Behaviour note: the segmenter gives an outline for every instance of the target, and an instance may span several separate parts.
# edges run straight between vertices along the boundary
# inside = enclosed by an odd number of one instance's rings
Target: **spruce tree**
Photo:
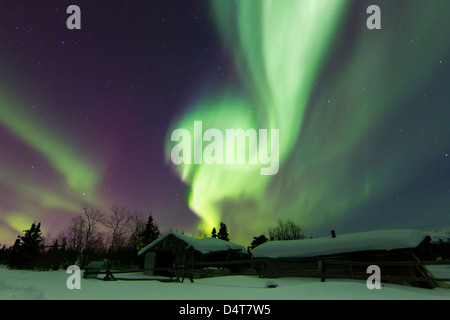
[[[29,230],[24,230],[24,236],[21,237],[22,246],[26,248],[31,247],[29,248],[34,248],[39,246],[43,240],[42,233],[40,229],[41,223],[36,224],[34,222]]]
[[[252,242],[250,248],[253,249],[262,244],[268,241],[268,239],[264,236],[266,235],[262,235],[258,237],[254,237]]]
[[[58,239],[57,241],[56,239],[52,247],[48,250],[47,255],[47,261],[48,267],[52,269],[53,270],[58,270],[60,266],[61,262],[61,252],[59,249]]]
[[[40,246],[43,240],[42,233],[40,228],[42,224],[34,222],[29,230],[24,230],[24,236],[19,236],[14,245],[13,250],[15,252],[15,256],[12,262],[12,267],[17,267],[23,269],[31,269],[36,268],[40,252]]]
[[[228,230],[226,224],[225,224],[221,222],[220,225],[219,231],[217,235],[218,238],[222,240],[229,241],[229,237]]]
[[[152,215],[150,214],[144,231],[141,233],[140,238],[141,238],[140,249],[144,247],[149,244],[155,240],[160,236],[160,232],[158,227],[154,221]]]
[[[217,232],[215,226],[212,230],[212,238],[217,238]]]
[[[6,245],[3,245],[2,249],[0,251],[0,265],[5,264],[6,258]]]
[[[9,267],[12,268],[19,268],[21,263],[21,258],[19,254],[20,244],[21,244],[20,240],[20,236],[19,235],[16,239],[11,251],[11,257],[9,263]]]

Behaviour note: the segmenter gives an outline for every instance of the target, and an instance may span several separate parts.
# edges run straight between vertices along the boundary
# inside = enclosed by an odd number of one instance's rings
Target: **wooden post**
[[[107,269],[105,273],[106,275],[103,280],[108,281],[117,281],[117,280],[113,274],[112,273],[110,269]]]
[[[319,273],[321,274],[321,282],[325,282],[325,278],[326,268],[325,261],[321,259],[319,259],[318,262]]]
[[[186,276],[187,276],[192,284],[194,282],[193,278],[193,274],[190,267],[189,268],[190,264],[185,264],[184,267],[183,275],[183,279],[182,281],[183,283]]]

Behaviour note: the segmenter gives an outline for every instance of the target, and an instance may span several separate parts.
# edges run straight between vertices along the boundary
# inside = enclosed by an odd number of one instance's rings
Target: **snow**
[[[192,284],[188,280],[183,283],[166,283],[155,281],[103,281],[95,279],[81,279],[81,290],[69,290],[66,286],[67,279],[70,275],[63,270],[42,272],[34,271],[10,270],[6,268],[0,268],[0,300],[30,299],[35,300],[41,299],[56,300],[198,300],[312,300],[320,299],[351,300],[357,299],[364,300],[450,300],[450,290],[439,288],[433,290],[389,284],[383,284],[381,290],[368,290],[365,281],[353,280],[328,280],[322,284],[319,279],[303,278],[279,278],[275,279],[259,278],[255,276],[232,276],[198,279]],[[450,277],[450,269],[446,266],[439,266],[443,276]],[[120,276],[146,278],[143,274],[128,274]],[[277,283],[277,288],[267,288],[267,283]]]
[[[387,230],[364,232],[350,234],[338,235],[334,238],[328,237],[309,239],[282,241],[269,241],[259,246],[252,251],[253,257],[258,258],[294,258],[318,256],[352,252],[364,251],[391,250],[395,249],[414,248],[418,246],[427,236],[424,232],[416,230],[408,230],[403,229],[399,230]]]
[[[149,249],[169,236],[174,236],[178,238],[192,247],[203,254],[206,254],[212,252],[224,251],[233,250],[238,250],[244,253],[246,252],[245,247],[234,243],[222,240],[215,238],[207,238],[199,239],[190,237],[179,233],[173,232],[169,232],[151,243],[143,248],[138,252],[138,256],[144,253]]]
[[[450,228],[446,228],[448,229],[444,229],[436,231],[429,231],[425,233],[430,236],[432,242],[435,243],[439,243],[440,241],[445,242],[449,242],[450,240]]]

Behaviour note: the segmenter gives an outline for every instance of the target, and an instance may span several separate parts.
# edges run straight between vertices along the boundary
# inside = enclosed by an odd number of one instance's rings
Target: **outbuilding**
[[[190,265],[195,267],[195,263],[203,263],[199,268],[203,268],[207,266],[206,262],[214,262],[213,265],[218,267],[217,262],[223,262],[244,260],[248,261],[249,257],[246,248],[238,244],[214,238],[205,238],[201,239],[195,238],[175,232],[169,232],[151,243],[139,251],[137,255],[145,255],[144,274],[149,275],[169,275],[172,268],[178,266]]]
[[[379,265],[381,272],[381,281],[420,287],[433,288],[439,286],[438,282],[433,281],[433,277],[426,267],[421,264],[418,257],[425,257],[429,254],[430,238],[423,231],[403,230],[386,230],[337,235],[333,232],[331,237],[285,241],[269,241],[255,248],[252,253],[254,261],[261,275],[269,277],[289,276],[320,277],[324,282],[326,278],[348,278],[361,279],[368,278],[367,269],[370,265]]]

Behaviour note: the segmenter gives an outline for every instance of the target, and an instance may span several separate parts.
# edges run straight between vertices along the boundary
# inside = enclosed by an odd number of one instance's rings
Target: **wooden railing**
[[[141,269],[119,270],[110,269],[106,270],[86,270],[83,276],[96,275],[104,275],[103,280],[123,280],[134,281],[153,280],[167,282],[174,281],[183,283],[186,278],[193,282],[194,278],[205,277],[238,275],[255,276],[271,278],[282,277],[294,277],[317,278],[324,282],[327,279],[344,279],[367,280],[369,274],[365,275],[349,273],[345,274],[340,273],[336,273],[336,266],[347,268],[351,270],[355,267],[363,267],[367,268],[370,265],[376,265],[380,267],[381,271],[381,281],[386,282],[399,281],[430,282],[439,283],[450,282],[450,278],[436,278],[425,275],[421,276],[397,276],[383,275],[383,267],[406,267],[419,266],[442,265],[450,266],[450,261],[393,261],[367,262],[320,258],[312,259],[259,259],[228,261],[197,262],[180,264],[165,268],[153,268]],[[316,268],[307,268],[288,271],[282,271],[268,272],[262,269],[265,263],[275,263],[273,262],[308,263],[311,265],[316,264]],[[157,277],[150,277],[128,278],[120,277],[121,274],[142,273],[146,271],[153,271],[153,273],[164,272],[168,274],[167,278]],[[206,267],[217,268],[212,270]],[[229,268],[238,270],[230,271]]]

